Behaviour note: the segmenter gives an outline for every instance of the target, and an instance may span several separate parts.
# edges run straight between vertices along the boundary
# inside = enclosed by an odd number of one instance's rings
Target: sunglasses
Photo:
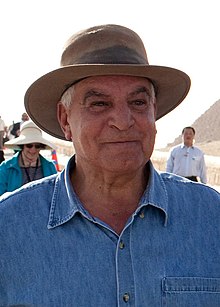
[[[33,147],[35,147],[35,149],[41,149],[45,147],[41,144],[25,144],[26,147],[30,149]]]

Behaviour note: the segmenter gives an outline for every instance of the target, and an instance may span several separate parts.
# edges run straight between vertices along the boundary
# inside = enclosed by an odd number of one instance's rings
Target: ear
[[[60,102],[57,105],[57,117],[61,128],[65,136],[66,140],[71,140],[71,132],[68,120],[68,111],[66,107]]]

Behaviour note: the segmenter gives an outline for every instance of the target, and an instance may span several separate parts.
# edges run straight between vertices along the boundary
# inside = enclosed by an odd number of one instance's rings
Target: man
[[[3,142],[4,136],[6,134],[7,130],[7,126],[6,126],[4,121],[1,117],[0,115],[0,163],[5,160],[4,155],[3,146],[4,148],[3,144],[4,146]]]
[[[155,121],[176,107],[186,96],[190,86],[190,78],[184,73],[171,67],[149,66],[144,46],[138,35],[128,28],[116,25],[103,25],[84,30],[69,39],[62,55],[61,63],[62,67],[43,76],[30,86],[25,95],[25,103],[29,116],[44,130],[56,137],[72,141],[76,154],[68,163],[66,169],[59,174],[30,184],[3,198],[0,205],[0,305],[67,306],[162,306],[218,306],[220,297],[220,229],[220,194],[210,188],[167,173],[160,174],[154,169],[150,159],[154,146],[156,132]]]
[[[195,129],[192,127],[185,127],[182,132],[183,143],[174,147],[170,150],[169,157],[167,163],[166,171],[172,173],[182,176],[190,180],[194,181],[198,181],[198,177],[201,182],[206,184],[207,182],[206,168],[204,156],[203,152],[199,148],[194,146]]]
[[[13,138],[17,138],[20,134],[20,128],[23,123],[27,121],[29,121],[29,117],[27,113],[26,112],[22,113],[21,120],[21,122],[12,123],[14,124],[12,125],[10,133],[13,137]]]

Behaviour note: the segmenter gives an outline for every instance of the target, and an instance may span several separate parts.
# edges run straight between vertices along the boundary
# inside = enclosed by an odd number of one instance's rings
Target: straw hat
[[[57,120],[57,114],[56,107],[62,95],[69,86],[82,79],[90,76],[111,75],[121,75],[145,77],[151,80],[155,87],[157,99],[157,119],[162,117],[179,105],[188,93],[190,86],[190,78],[182,71],[172,68],[160,66],[149,65],[145,47],[140,37],[135,32],[125,27],[111,24],[93,27],[82,31],[72,36],[66,43],[61,59],[61,67],[44,75],[33,83],[26,92],[25,97],[25,107],[31,119],[41,128],[48,133],[60,139],[65,139],[64,135]]]
[[[19,137],[13,139],[9,141],[5,142],[4,146],[11,149],[17,150],[21,150],[20,145],[22,145],[34,143],[39,143],[45,145],[45,149],[55,149],[55,145],[44,138],[42,136],[42,132],[34,123],[30,121],[26,121],[21,125]]]

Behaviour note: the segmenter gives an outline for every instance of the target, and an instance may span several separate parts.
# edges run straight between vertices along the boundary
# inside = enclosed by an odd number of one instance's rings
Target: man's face
[[[183,137],[184,144],[192,146],[191,145],[193,144],[194,138],[194,133],[192,129],[188,128],[186,128],[185,130],[184,128]]]
[[[28,121],[29,120],[29,116],[25,113],[23,113],[22,116],[22,121]]]
[[[97,168],[115,172],[130,171],[137,169],[145,165],[152,153],[154,145],[156,132],[155,123],[155,103],[151,84],[146,78],[123,76],[100,76],[96,77],[89,77],[76,84],[71,107],[62,111],[66,114],[67,127],[69,123],[70,134],[76,153],[77,159],[77,163],[87,162]]]

